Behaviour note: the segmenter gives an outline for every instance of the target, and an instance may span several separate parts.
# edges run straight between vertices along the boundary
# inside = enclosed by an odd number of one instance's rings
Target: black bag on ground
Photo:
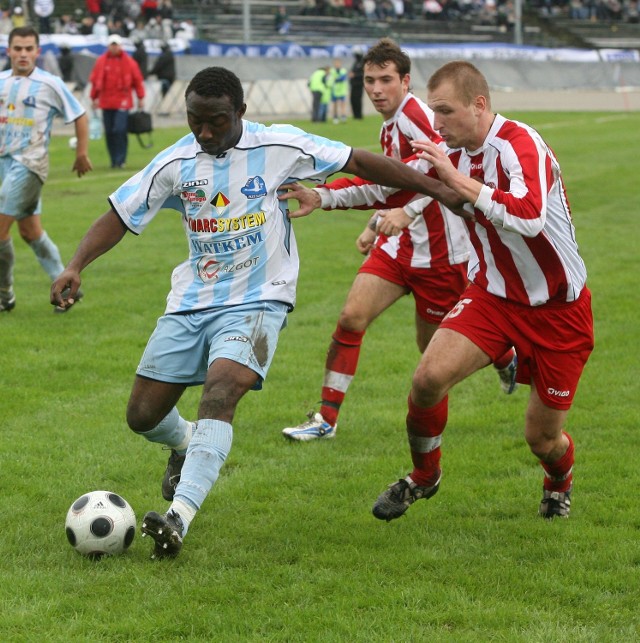
[[[128,132],[136,135],[140,144],[143,148],[147,149],[153,146],[151,134],[153,130],[151,113],[144,111],[137,111],[135,112],[130,112],[128,116]],[[146,141],[142,138],[141,134],[148,134]]]

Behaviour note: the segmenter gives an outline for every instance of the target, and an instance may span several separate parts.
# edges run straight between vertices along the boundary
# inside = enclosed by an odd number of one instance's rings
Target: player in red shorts
[[[537,132],[528,126],[492,112],[488,82],[476,67],[465,61],[454,61],[438,69],[428,81],[428,103],[435,113],[435,127],[445,142],[439,145],[428,140],[412,142],[425,171],[438,178],[467,202],[465,218],[470,235],[469,285],[458,302],[436,330],[414,374],[405,422],[414,470],[380,494],[372,510],[376,518],[389,521],[403,515],[416,500],[430,498],[438,491],[441,479],[440,446],[448,415],[448,391],[455,385],[486,365],[513,345],[518,355],[517,381],[531,386],[525,421],[525,439],[544,470],[543,495],[538,514],[546,518],[569,517],[573,476],[574,444],[564,426],[582,371],[593,348],[593,323],[589,291],[586,285],[586,268],[578,251],[573,224],[558,161]],[[409,205],[382,213],[379,227],[386,231],[408,226],[417,212]],[[318,205],[307,201],[307,193],[294,188],[287,196],[299,199],[302,207],[290,216],[299,216]],[[351,190],[386,192],[389,201],[403,202],[401,193],[378,186],[362,185]]]
[[[402,297],[410,293],[414,296],[416,308],[416,338],[419,351],[423,353],[438,325],[457,301],[467,284],[466,265],[469,255],[469,240],[464,221],[436,201],[424,198],[419,209],[420,213],[405,230],[396,229],[395,234],[376,234],[374,218],[357,240],[358,249],[367,256],[358,273],[349,292],[328,350],[319,411],[309,413],[307,422],[283,430],[284,437],[301,441],[334,438],[336,431],[339,411],[356,370],[364,334],[373,320]],[[410,92],[411,59],[391,39],[383,38],[363,57],[365,90],[371,102],[384,119],[380,134],[381,148],[386,156],[405,159],[413,155],[411,140],[427,138],[437,142],[441,140],[433,127],[433,113],[427,105]],[[510,348],[495,361],[503,390],[510,395],[515,388],[516,355]],[[326,187],[337,190],[350,184],[334,181]]]

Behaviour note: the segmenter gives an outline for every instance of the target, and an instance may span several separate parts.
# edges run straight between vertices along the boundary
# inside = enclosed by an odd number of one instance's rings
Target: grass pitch
[[[131,236],[84,271],[85,299],[66,315],[51,314],[47,279],[30,251],[15,234],[17,308],[0,316],[1,445],[0,632],[6,641],[417,641],[612,642],[640,640],[637,604],[640,559],[638,502],[637,359],[640,337],[635,282],[640,269],[636,215],[638,113],[562,113],[511,114],[537,127],[557,153],[563,170],[593,297],[597,345],[584,374],[567,426],[576,443],[575,487],[571,520],[547,522],[536,517],[543,475],[522,438],[527,387],[504,397],[490,368],[458,386],[450,396],[450,420],[443,439],[443,486],[435,499],[413,506],[404,518],[385,525],[371,517],[370,508],[380,491],[411,468],[404,428],[407,392],[418,356],[414,338],[412,299],[405,297],[371,326],[364,343],[360,366],[343,408],[335,441],[290,445],[279,434],[283,427],[298,423],[319,400],[326,348],[347,291],[361,260],[353,242],[367,219],[365,213],[318,213],[294,223],[302,260],[297,308],[290,316],[263,392],[246,395],[234,421],[234,445],[220,478],[192,526],[179,559],[160,563],[149,560],[151,544],[137,537],[127,555],[95,562],[77,555],[65,541],[64,518],[71,501],[88,490],[106,488],[124,495],[141,518],[150,509],[165,511],[159,488],[167,454],[126,429],[125,408],[138,359],[164,305],[171,270],[188,252],[178,217],[169,212],[158,217],[141,238]],[[95,172],[79,180],[71,174],[72,156],[64,136],[52,140],[52,175],[44,190],[44,225],[67,261],[91,222],[107,209],[106,196],[156,152],[188,130],[184,128],[154,132],[155,148],[145,152],[131,139],[128,172],[110,170],[103,142],[91,143]],[[315,125],[316,131],[375,151],[380,120],[374,117],[346,125]],[[183,416],[194,419],[200,390],[191,389],[179,404]]]

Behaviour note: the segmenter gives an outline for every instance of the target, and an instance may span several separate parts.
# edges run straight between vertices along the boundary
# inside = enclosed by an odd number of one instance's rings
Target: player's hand
[[[462,173],[455,167],[446,151],[441,147],[429,140],[418,141],[414,140],[411,144],[418,157],[427,161],[435,168],[441,181],[449,188],[459,195],[466,203],[475,204],[482,189],[482,181],[478,181],[476,177],[471,177]],[[465,205],[445,202],[445,204],[457,214],[461,214],[459,209]]]
[[[411,143],[412,148],[419,158],[423,159],[430,163],[436,170],[441,181],[448,185],[447,179],[457,170],[451,162],[447,153],[437,144],[428,139],[423,140],[413,140]]]
[[[368,254],[372,248],[376,238],[376,232],[367,226],[359,236],[356,240],[356,246],[359,252],[364,255]]]
[[[87,154],[80,154],[82,155],[77,155],[73,166],[72,171],[76,172],[78,177],[81,177],[85,174],[93,169],[92,164]]]
[[[321,206],[321,199],[319,194],[314,190],[301,185],[297,183],[291,183],[280,186],[279,190],[288,190],[279,194],[277,199],[281,200],[296,199],[300,205],[297,210],[289,212],[289,218],[295,218],[305,216]]]
[[[53,281],[50,292],[50,301],[53,306],[59,306],[66,309],[70,307],[75,303],[75,299],[81,283],[80,275],[75,271],[66,269]]]
[[[406,214],[403,208],[394,208],[387,210],[380,210],[376,212],[378,217],[376,229],[378,233],[384,234],[388,236],[396,236],[414,220]]]

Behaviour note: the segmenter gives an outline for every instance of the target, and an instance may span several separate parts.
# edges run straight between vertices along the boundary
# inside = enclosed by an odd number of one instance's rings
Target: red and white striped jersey
[[[467,222],[471,243],[471,255],[468,265],[469,280],[493,294],[507,300],[530,306],[537,306],[548,302],[563,303],[577,300],[586,282],[586,269],[578,250],[570,209],[561,175],[560,167],[552,151],[535,129],[497,114],[486,138],[479,150],[449,149],[443,144],[454,166],[465,175],[478,178],[483,186],[474,207],[476,222]],[[342,189],[332,191],[319,189],[323,207],[344,206],[347,199],[352,206],[397,207],[410,202],[416,194],[361,181],[357,183],[340,178]],[[416,158],[405,162],[415,169],[438,176],[427,161]]]
[[[586,269],[578,250],[571,214],[559,165],[552,151],[534,129],[522,123],[497,115],[481,149],[471,153],[461,150],[449,151],[451,160],[463,174],[479,178],[484,185],[475,204],[476,223],[469,226],[472,249],[468,275],[471,281],[500,297],[527,305],[535,306],[549,302],[571,302],[577,299],[586,282]]]
[[[375,244],[396,260],[416,268],[428,268],[438,265],[452,265],[466,262],[469,257],[469,239],[463,220],[435,201],[430,201],[423,211],[423,215],[415,218],[413,223],[404,231],[398,235],[390,237],[379,235]],[[437,142],[441,140],[433,128],[434,119],[432,110],[422,101],[409,92],[392,118],[383,123],[380,132],[380,144],[385,155],[401,160],[408,159],[414,153],[410,144],[411,140],[427,138]]]

